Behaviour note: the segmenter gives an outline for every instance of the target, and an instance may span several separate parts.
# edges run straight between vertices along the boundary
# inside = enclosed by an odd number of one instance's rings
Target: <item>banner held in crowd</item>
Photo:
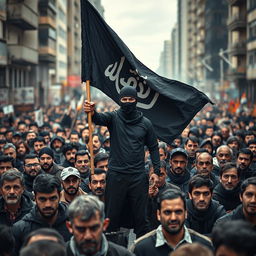
[[[193,87],[178,81],[165,78],[158,75],[148,68],[138,60],[113,30],[107,24],[94,7],[90,4],[88,0],[81,0],[81,15],[82,37],[82,81],[90,81],[91,85],[99,89],[117,103],[119,102],[119,92],[123,86],[132,86],[136,88],[138,93],[138,101],[137,106],[147,118],[149,118],[154,126],[158,138],[170,144],[183,130],[190,122],[196,114],[208,102],[212,103],[206,95]]]

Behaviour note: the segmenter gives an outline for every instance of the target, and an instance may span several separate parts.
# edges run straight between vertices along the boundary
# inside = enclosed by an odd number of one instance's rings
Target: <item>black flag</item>
[[[117,103],[119,102],[119,93],[121,88],[125,86],[132,86],[136,88],[138,93],[138,101],[137,106],[147,118],[149,118],[154,126],[158,138],[170,144],[183,130],[190,122],[196,114],[206,103],[211,102],[207,96],[193,87],[178,81],[167,79],[156,74],[139,61],[113,30],[107,24],[94,7],[86,0],[81,0],[81,15],[82,37],[82,81],[91,80],[91,85],[99,89],[107,95]]]

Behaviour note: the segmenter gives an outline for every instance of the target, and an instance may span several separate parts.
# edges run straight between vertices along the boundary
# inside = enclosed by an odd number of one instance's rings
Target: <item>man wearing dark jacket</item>
[[[162,223],[157,229],[150,232],[135,241],[134,249],[133,250],[136,256],[167,256],[177,248],[183,244],[188,243],[192,243],[197,242],[204,245],[213,250],[213,248],[210,239],[202,235],[191,229],[189,229],[184,225],[187,212],[186,211],[186,203],[185,194],[180,191],[176,189],[167,189],[159,196],[158,207],[157,216],[158,214],[158,220]]]
[[[220,183],[214,188],[213,193],[213,199],[217,201],[222,205],[223,205],[226,211],[228,212],[233,210],[241,203],[239,195],[240,195],[240,169],[238,169],[234,163],[225,163],[220,170]]]
[[[54,154],[53,150],[47,147],[45,147],[40,150],[38,155],[41,167],[44,172],[58,177],[59,178],[60,178],[60,174],[64,167],[61,166],[56,164],[54,161]]]
[[[190,181],[189,186],[189,200],[187,200],[187,209],[188,213],[186,221],[186,226],[202,234],[209,235],[211,232],[216,220],[222,216],[226,215],[226,212],[223,206],[219,204],[220,203],[212,199],[213,185],[212,181],[208,178],[199,175],[195,175]]]
[[[50,146],[51,148],[54,152],[54,157],[55,161],[57,164],[61,164],[61,163],[63,159],[62,149],[65,144],[65,139],[60,136],[55,136],[51,139]]]
[[[88,195],[83,195],[78,197],[69,205],[68,212],[69,221],[67,222],[67,226],[69,230],[73,235],[67,245],[67,256],[86,255],[124,256],[131,256],[134,255],[125,248],[108,241],[103,233],[106,229],[109,223],[109,219],[105,219],[104,208],[104,203],[99,200],[96,196]]]
[[[149,149],[155,173],[152,177],[157,181],[159,172],[159,153],[157,139],[151,121],[143,116],[142,112],[138,111],[136,106],[137,100],[137,93],[136,89],[130,86],[124,86],[120,92],[120,107],[117,111],[102,113],[96,113],[94,102],[85,102],[84,107],[85,112],[93,114],[93,122],[97,125],[107,126],[110,133],[110,142],[111,146],[109,159],[108,174],[106,188],[106,214],[110,221],[108,231],[116,231],[120,227],[122,211],[127,198],[131,198],[130,202],[130,206],[134,221],[134,227],[136,235],[140,236],[144,234],[148,231],[146,217],[147,195],[149,182],[148,177],[145,171],[144,152],[145,144]]]
[[[63,146],[62,151],[63,154],[65,159],[64,160],[62,164],[63,167],[74,167],[75,160],[75,156],[77,152],[79,149],[79,144],[77,143],[67,143]]]
[[[225,215],[216,221],[216,225],[220,225],[225,222],[231,220],[237,220],[241,219],[247,221],[252,224],[252,225],[256,231],[256,177],[252,177],[247,179],[241,184],[241,186],[240,199],[242,203],[242,204],[238,206],[231,212]]]
[[[26,214],[30,211],[34,204],[29,197],[24,192],[24,179],[22,174],[16,169],[10,169],[1,176],[0,181],[0,192],[2,196],[0,199],[0,224],[4,224],[10,226],[11,226],[16,222],[20,220]]]
[[[16,244],[16,254],[19,250],[24,240],[24,235],[29,233],[37,229],[45,227],[50,227],[56,229],[63,237],[65,241],[69,240],[71,236],[66,226],[67,215],[66,214],[66,205],[60,203],[60,198],[61,184],[58,178],[54,176],[47,174],[40,174],[35,178],[33,188],[35,195],[35,200],[36,204],[29,213],[24,216],[23,219],[17,222],[13,226],[13,233],[15,238]]]

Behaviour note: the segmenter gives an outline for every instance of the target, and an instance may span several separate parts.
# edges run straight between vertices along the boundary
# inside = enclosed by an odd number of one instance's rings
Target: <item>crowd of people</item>
[[[207,105],[174,140],[171,144],[158,140],[152,124],[136,107],[137,93],[133,87],[124,87],[120,93],[120,108],[108,102],[85,102],[82,112],[78,115],[66,110],[67,106],[50,107],[44,109],[44,123],[39,127],[33,112],[20,113],[19,115],[6,115],[0,110],[0,255],[67,255],[82,256],[125,255],[148,256],[167,255],[180,256],[185,255],[252,256],[256,255],[256,157],[256,119],[247,108],[236,113],[229,113],[227,104],[217,105]],[[92,140],[93,152],[89,153],[89,127],[87,121],[87,114],[92,114],[93,128]],[[130,239],[133,231],[136,237],[135,242]],[[94,168],[90,167],[93,158]]]

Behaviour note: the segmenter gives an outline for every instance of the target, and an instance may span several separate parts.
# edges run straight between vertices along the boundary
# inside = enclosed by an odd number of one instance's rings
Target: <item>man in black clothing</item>
[[[26,214],[32,209],[33,203],[29,197],[24,192],[25,189],[24,184],[24,179],[22,174],[16,169],[10,169],[1,176],[0,181],[0,192],[2,196],[0,199],[0,224],[4,224],[10,226],[11,226],[16,222],[20,220]]]
[[[223,205],[226,211],[228,212],[233,210],[241,203],[239,195],[240,195],[240,169],[238,169],[234,163],[225,163],[220,170],[220,183],[214,188],[213,193],[213,199],[217,201],[222,205]]]
[[[196,151],[199,147],[199,141],[198,137],[190,135],[186,140],[184,145],[184,149],[187,151],[188,155],[188,161],[187,168],[189,171],[194,167],[196,156]]]
[[[157,229],[150,232],[135,241],[135,245],[133,250],[136,256],[168,256],[173,251],[181,245],[185,243],[190,243],[197,242],[202,244],[208,247],[213,250],[210,239],[200,234],[193,230],[189,229],[184,225],[187,213],[186,208],[186,203],[185,194],[178,190],[174,189],[167,189],[159,196],[158,203],[158,209],[157,213],[158,219],[161,223],[161,224]]]
[[[226,212],[223,206],[219,204],[220,203],[212,199],[213,185],[212,181],[208,178],[199,175],[195,175],[189,182],[189,200],[187,200],[187,207],[188,215],[186,221],[186,226],[202,234],[209,235],[211,232],[214,225],[215,221],[226,213]]]
[[[214,188],[219,182],[216,176],[212,173],[213,169],[213,157],[207,152],[202,152],[204,153],[199,153],[196,159],[196,174],[198,174],[210,179],[213,183]]]
[[[29,154],[25,156],[24,161],[24,174],[25,184],[25,188],[28,192],[32,192],[33,190],[33,182],[36,177],[43,172],[42,171],[39,161],[38,157],[34,154]]]
[[[182,148],[174,148],[170,153],[170,171],[168,175],[169,177],[169,182],[174,185],[178,186],[184,193],[188,193],[188,185],[190,178],[190,174],[188,170],[186,169],[188,161],[188,155],[186,151]]]
[[[240,199],[242,203],[242,204],[238,206],[231,212],[225,215],[216,221],[216,225],[220,225],[229,220],[237,220],[241,219],[247,221],[253,225],[255,230],[256,230],[256,177],[252,177],[247,179],[241,184],[241,188]]]
[[[250,140],[248,143],[248,146],[247,144],[249,151],[250,149],[253,154],[253,158],[252,162],[250,166],[251,169],[256,170],[256,139],[252,139],[254,140]]]
[[[60,136],[54,136],[51,140],[50,144],[50,148],[54,151],[54,157],[55,161],[57,164],[61,164],[63,156],[62,151],[62,149],[65,144],[65,139]]]
[[[49,174],[41,174],[36,177],[34,181],[33,190],[35,194],[35,199],[36,205],[32,208],[30,212],[23,217],[23,219],[17,222],[13,226],[13,233],[15,237],[16,243],[16,252],[18,252],[23,242],[25,237],[24,235],[30,233],[30,232],[43,227],[50,227],[56,229],[63,237],[65,241],[69,240],[71,236],[66,226],[67,215],[66,214],[66,205],[60,203],[60,197],[61,185],[60,180],[56,177]]]
[[[5,155],[1,155],[0,158],[0,178],[2,174],[8,170],[10,170],[10,169],[14,168],[13,163],[13,159],[10,157]]]
[[[62,152],[65,158],[64,162],[62,164],[63,167],[74,167],[75,159],[75,155],[79,149],[79,145],[76,143],[67,143],[63,146],[62,151]]]
[[[256,176],[256,171],[252,170],[250,167],[251,164],[253,159],[253,154],[250,150],[246,148],[242,148],[239,152],[237,158],[237,166],[241,171],[241,181],[242,181],[253,176]]]
[[[108,241],[103,233],[106,229],[109,223],[109,219],[105,218],[104,209],[104,203],[100,201],[97,197],[90,195],[84,195],[76,198],[69,206],[68,211],[69,221],[67,222],[67,226],[69,230],[73,235],[67,245],[67,256],[84,255],[94,255],[117,256],[132,256],[132,254],[125,248]]]
[[[106,216],[111,219],[108,231],[116,231],[120,227],[121,219],[121,214],[128,197],[130,200],[130,207],[134,221],[134,227],[136,235],[140,236],[144,234],[148,231],[146,217],[147,195],[149,182],[148,177],[145,171],[144,154],[144,146],[146,145],[149,149],[154,168],[155,174],[151,177],[158,180],[159,168],[159,153],[157,139],[151,121],[144,117],[142,112],[138,111],[136,106],[137,100],[137,93],[136,89],[130,86],[126,86],[121,89],[120,94],[120,109],[116,111],[103,113],[97,113],[95,110],[95,103],[85,101],[84,108],[86,113],[91,112],[93,121],[96,125],[100,125],[107,126],[110,133],[110,141],[111,147],[110,151],[105,200],[106,204]]]

